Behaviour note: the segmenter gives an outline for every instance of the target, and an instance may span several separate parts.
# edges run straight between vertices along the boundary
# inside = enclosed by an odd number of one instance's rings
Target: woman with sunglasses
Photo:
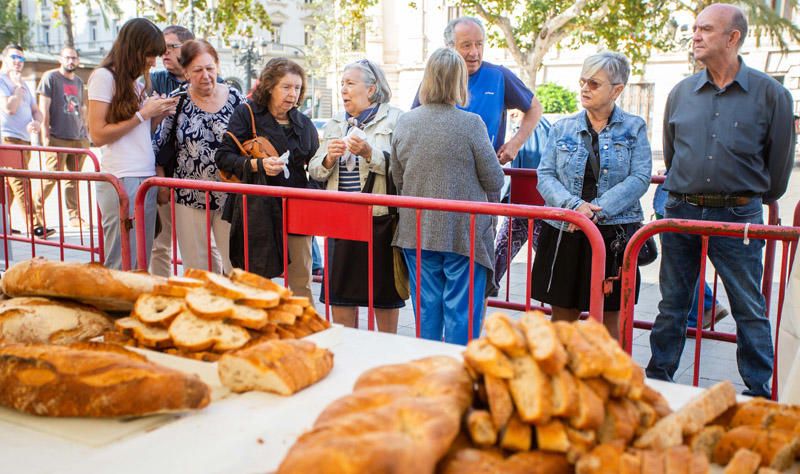
[[[345,66],[340,91],[345,111],[343,115],[329,120],[323,131],[323,144],[309,164],[309,173],[316,181],[327,181],[327,190],[387,194],[387,180],[386,171],[390,155],[392,132],[402,111],[389,105],[391,91],[383,71],[374,62],[364,59]],[[366,244],[343,240],[329,239],[329,288],[334,322],[355,328],[359,307],[368,305],[368,251]],[[373,249],[374,259],[374,305],[379,331],[395,333],[397,328],[399,309],[404,306],[404,300],[398,295],[394,284],[393,253],[390,234],[388,240],[375,240]],[[386,207],[374,206],[372,216],[386,216],[390,211]],[[325,301],[325,293],[321,291],[320,301]]]
[[[640,200],[650,184],[651,154],[646,125],[643,119],[622,110],[614,103],[624,89],[629,76],[630,67],[626,56],[612,52],[602,52],[589,57],[584,61],[580,81],[580,97],[583,110],[573,116],[562,119],[552,127],[538,171],[538,189],[548,206],[566,208],[583,214],[598,226],[606,247],[606,277],[617,276],[627,241],[643,217]],[[588,240],[574,225],[559,221],[546,221],[548,225],[543,226],[532,271],[532,298],[552,305],[553,320],[576,320],[581,312],[589,309],[591,264],[592,253]],[[604,323],[610,334],[617,339],[620,298],[620,283],[616,279],[612,291],[604,300]],[[637,298],[639,281],[637,274]]]

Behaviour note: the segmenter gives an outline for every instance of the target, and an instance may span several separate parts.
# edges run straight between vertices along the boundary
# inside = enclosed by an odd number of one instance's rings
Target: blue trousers
[[[468,342],[469,286],[469,277],[470,271],[469,258],[455,253],[422,250],[420,297],[422,301],[420,306],[421,312],[420,334],[421,338],[464,345]],[[474,273],[473,337],[477,338],[480,334],[487,274],[487,269],[475,262]],[[416,298],[416,249],[402,249],[409,271],[412,302],[416,313],[418,305]]]
[[[773,349],[770,324],[760,286],[763,270],[762,253],[765,241],[752,238],[746,246],[742,238],[711,237],[709,241],[708,256],[718,272],[729,298],[731,313],[737,324],[737,360],[740,375],[748,388],[744,394],[769,397],[773,363]],[[659,279],[662,298],[650,338],[652,354],[646,372],[649,377],[672,381],[684,349],[688,314],[698,280],[701,238],[696,235],[677,233],[665,233],[662,237],[663,248]],[[666,218],[672,218],[759,224],[763,222],[762,201],[754,197],[747,205],[727,208],[698,207],[671,197],[666,201]]]

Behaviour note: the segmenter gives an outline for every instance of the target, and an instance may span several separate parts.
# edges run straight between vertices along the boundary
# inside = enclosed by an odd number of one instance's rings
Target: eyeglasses
[[[598,89],[607,83],[595,80],[596,79],[586,79],[582,78],[579,80],[580,90],[588,86],[589,91],[594,91]],[[608,83],[608,84],[615,85],[619,83]]]
[[[172,44],[167,44],[167,47],[173,49],[179,49],[182,47],[182,43],[170,43]]]
[[[70,61],[77,61],[80,59],[76,56],[62,56],[63,59]]]
[[[24,56],[15,54],[13,54],[9,56],[13,61],[24,62],[26,61],[26,58]]]

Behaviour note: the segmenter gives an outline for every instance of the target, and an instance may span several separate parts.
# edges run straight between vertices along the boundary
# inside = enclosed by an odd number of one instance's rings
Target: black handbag
[[[173,119],[172,127],[169,132],[168,138],[159,149],[156,158],[156,164],[160,166],[164,169],[164,175],[167,177],[173,177],[177,164],[177,157],[178,153],[176,133],[179,116],[181,112],[187,94],[183,94],[180,98]]]
[[[410,292],[407,268],[399,249],[391,246],[399,218],[396,208],[390,207],[387,215],[373,216],[373,272],[374,277],[373,298],[376,305],[389,305],[409,298]],[[330,239],[333,243],[329,257],[332,268],[368,268],[368,250],[367,243],[337,239]],[[330,293],[335,302],[365,305],[368,299],[368,285],[367,272],[365,271],[361,278],[341,278],[333,274],[330,283]],[[385,152],[386,170],[387,194],[392,195],[396,194],[389,169],[389,155]],[[372,193],[376,174],[370,171],[362,191],[364,193]],[[393,269],[392,278],[386,278],[389,266]]]

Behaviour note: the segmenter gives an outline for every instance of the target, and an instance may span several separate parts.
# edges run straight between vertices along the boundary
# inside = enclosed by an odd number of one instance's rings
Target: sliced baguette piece
[[[302,316],[298,319],[307,325],[314,333],[319,332],[327,329],[327,326],[317,317],[304,312]]]
[[[486,336],[490,343],[511,357],[515,357],[522,356],[527,354],[527,345],[524,336],[516,323],[504,313],[496,312],[487,317],[484,325]]]
[[[532,430],[531,426],[522,420],[515,414],[508,422],[500,437],[499,446],[510,451],[521,452],[528,451],[531,449],[532,437]]]
[[[174,343],[178,348],[190,351],[201,351],[209,349],[219,352],[241,348],[249,341],[250,336],[246,329],[216,320],[209,320],[200,318],[190,311],[184,311],[170,324],[169,333]]]
[[[281,303],[276,306],[277,310],[291,313],[298,317],[302,316],[304,313],[304,307],[300,305],[285,303]]]
[[[171,322],[178,314],[185,309],[183,298],[145,294],[139,297],[134,305],[133,316],[146,324],[168,327]]]
[[[180,286],[168,284],[156,284],[150,294],[157,296],[174,297],[183,298],[193,289],[185,286]]]
[[[556,374],[564,369],[568,359],[566,350],[560,340],[552,323],[546,319],[543,313],[537,311],[527,313],[522,316],[520,320],[520,324],[526,338],[528,346],[534,359],[538,362],[543,371],[551,375]]]
[[[473,443],[478,446],[483,447],[493,446],[497,441],[497,431],[492,421],[492,418],[489,412],[485,410],[470,410],[466,418],[466,424],[468,432]]]
[[[207,275],[213,273],[206,270],[199,269],[193,268],[187,268],[184,272],[184,278],[202,281],[204,287],[207,280]]]
[[[235,303],[233,311],[227,319],[227,322],[251,329],[262,329],[268,322],[268,313],[262,309],[255,308]]]
[[[558,420],[551,420],[550,422],[537,425],[535,429],[538,449],[545,451],[564,453],[568,452],[570,445],[565,426],[563,422]]]
[[[520,418],[527,423],[542,424],[549,421],[552,410],[552,390],[550,377],[541,370],[535,360],[529,355],[510,359],[514,374],[509,383],[509,388]]]
[[[196,289],[189,292],[185,299],[187,307],[196,315],[204,319],[209,319],[220,320],[229,317],[233,313],[234,307],[234,303],[231,299],[216,295],[205,289]]]
[[[609,356],[604,352],[596,348],[591,344],[581,335],[576,326],[582,323],[570,323],[563,321],[558,321],[553,324],[560,341],[565,346],[568,356],[568,364],[574,375],[579,378],[588,378],[600,376],[606,369],[609,363]]]
[[[590,318],[584,322],[576,324],[579,332],[591,345],[601,352],[607,355],[608,362],[603,371],[602,376],[614,385],[623,386],[628,386],[632,377],[634,364],[629,355],[620,347],[619,343],[611,338],[604,325]]]
[[[620,472],[621,459],[625,446],[619,442],[607,443],[600,444],[595,447],[588,453],[580,458],[575,466],[575,474],[595,474],[618,473]]]
[[[291,291],[287,288],[281,286],[267,278],[261,276],[241,269],[233,269],[229,275],[232,281],[259,289],[277,292],[282,299],[291,297]]]
[[[167,348],[173,346],[173,342],[168,331],[164,327],[146,325],[139,320],[133,317],[125,317],[115,321],[115,326],[122,331],[132,335],[136,341],[147,347],[154,348]]]
[[[296,339],[296,337],[294,333],[286,329],[286,325],[281,324],[276,326],[276,332],[279,337],[281,340],[288,339]]]
[[[665,452],[664,461],[664,474],[687,474],[691,472],[693,454],[688,447],[683,445],[670,448]]]
[[[499,378],[508,379],[514,377],[514,369],[509,358],[493,345],[486,338],[478,338],[469,342],[464,353],[464,357],[474,369],[483,374],[488,374]]]
[[[289,296],[287,297],[282,297],[281,299],[283,303],[302,306],[302,308],[306,308],[311,307],[311,302],[308,297],[300,296]]]
[[[489,375],[484,375],[484,381],[490,414],[494,425],[498,430],[502,428],[507,424],[513,413],[514,409],[512,398],[505,380]]]
[[[277,324],[286,325],[290,325],[294,324],[297,318],[295,314],[274,309],[267,310],[269,322]]]
[[[591,388],[580,379],[576,379],[576,390],[578,395],[577,410],[569,419],[570,425],[579,430],[594,430],[600,427],[605,416],[605,411],[602,399],[591,390]]]
[[[270,341],[223,355],[218,364],[218,373],[223,385],[235,392],[242,392],[254,390],[264,391],[286,395],[291,395],[319,381],[329,373],[333,366],[333,354],[326,349],[319,348],[309,341],[276,341]]]
[[[225,276],[214,273],[208,272],[205,274],[206,280],[206,288],[215,294],[229,299],[236,300],[244,298],[249,290],[234,282]]]
[[[576,387],[577,383],[575,377],[567,370],[563,370],[553,375],[550,379],[552,391],[552,415],[560,417],[569,417],[577,413],[578,409],[578,395]]]
[[[761,462],[761,456],[757,453],[749,450],[745,448],[741,448],[735,452],[730,461],[726,466],[723,472],[725,474],[755,474],[757,471]]]
[[[185,277],[172,276],[167,279],[167,284],[173,286],[177,286],[189,288],[201,288],[206,284],[204,279],[191,278],[184,276]]]
[[[567,455],[567,459],[571,464],[575,464],[581,457],[592,450],[596,445],[596,435],[595,431],[587,430],[579,430],[567,425],[565,427],[570,445]]]
[[[712,426],[707,426],[699,432],[691,436],[688,441],[688,445],[693,453],[701,453],[708,459],[713,459],[713,454],[717,444],[725,432],[725,428],[718,425],[710,425]]]
[[[635,434],[635,428],[639,422],[638,413],[635,409],[629,410],[622,400],[612,399],[605,406],[605,416],[601,425],[598,429],[598,439],[600,443],[608,443],[617,440],[622,441],[625,445],[629,444]]]

